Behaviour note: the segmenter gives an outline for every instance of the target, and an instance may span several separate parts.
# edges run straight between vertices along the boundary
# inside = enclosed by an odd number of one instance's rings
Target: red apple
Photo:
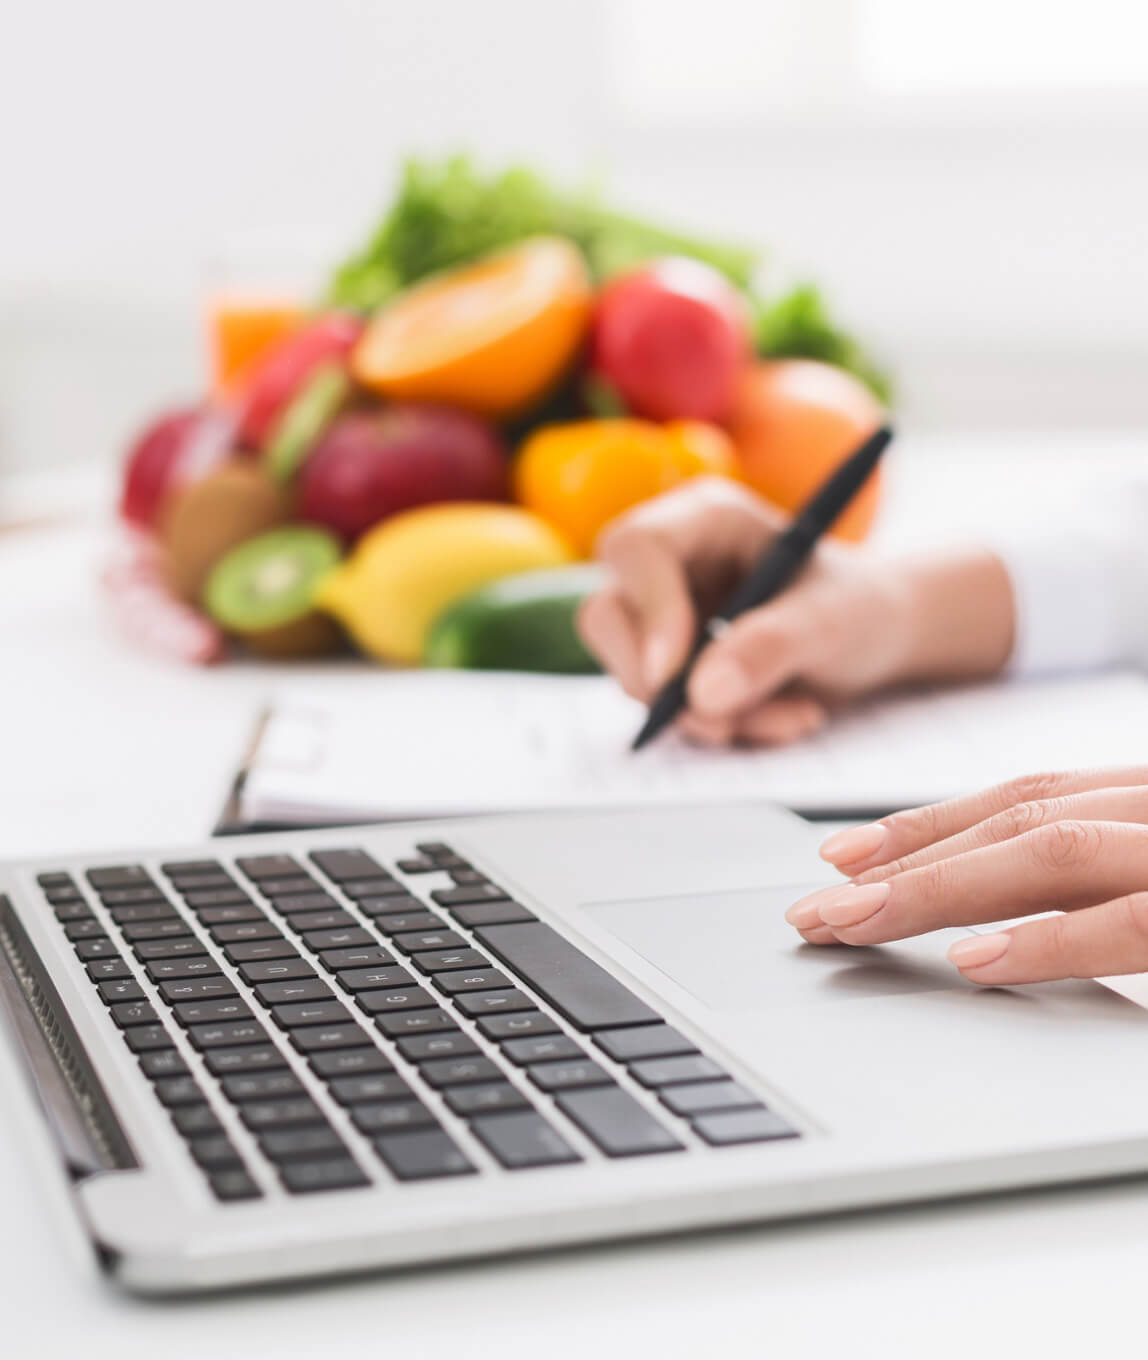
[[[321,524],[350,540],[396,512],[436,501],[504,500],[507,493],[507,459],[505,447],[494,429],[480,418],[452,408],[413,404],[343,415],[330,426],[309,455],[301,473],[300,513],[303,519]]]
[[[142,431],[129,449],[126,457],[119,509],[122,518],[143,529],[154,528],[164,501],[177,484],[186,478],[187,461],[197,461],[196,450],[200,448],[204,427],[210,419],[207,408],[198,406],[170,411],[156,418]]]
[[[749,318],[743,297],[719,272],[704,263],[684,257],[668,257],[610,281],[600,294],[592,327],[591,369],[613,387],[631,413],[656,420],[691,419],[720,422],[731,410],[738,375],[750,356]]]
[[[346,359],[363,329],[363,321],[350,313],[324,313],[282,340],[256,365],[240,396],[239,437],[242,446],[257,451],[262,450],[284,409],[315,370],[322,364]]]

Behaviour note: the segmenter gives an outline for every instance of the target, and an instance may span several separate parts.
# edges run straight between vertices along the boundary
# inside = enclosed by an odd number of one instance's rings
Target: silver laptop
[[[1148,1020],[1133,1002],[1090,982],[982,992],[960,981],[943,956],[956,931],[877,950],[805,948],[781,919],[794,897],[828,880],[806,823],[767,805],[516,816],[216,841],[167,851],[9,865],[0,871],[0,982],[4,1027],[24,1063],[98,1259],[110,1279],[135,1292],[168,1293],[513,1252],[1051,1182],[1134,1173],[1148,1169]]]

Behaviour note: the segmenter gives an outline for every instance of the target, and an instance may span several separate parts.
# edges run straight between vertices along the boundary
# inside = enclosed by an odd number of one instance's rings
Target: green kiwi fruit
[[[264,456],[264,466],[269,477],[278,485],[287,485],[293,480],[315,444],[345,403],[350,393],[350,381],[342,365],[331,363],[318,368],[291,401],[277,422]]]
[[[235,462],[226,464],[175,494],[160,526],[159,535],[164,548],[164,572],[169,587],[181,600],[200,605],[205,582],[215,565],[236,546],[287,521],[292,517],[293,497],[277,486],[252,462]]]
[[[252,649],[266,656],[303,656],[329,651],[339,643],[340,633],[333,622],[312,608],[317,584],[339,561],[343,550],[336,536],[312,526],[290,525],[271,531],[238,546],[217,563],[208,579],[203,596],[207,614],[226,630],[243,638]]]

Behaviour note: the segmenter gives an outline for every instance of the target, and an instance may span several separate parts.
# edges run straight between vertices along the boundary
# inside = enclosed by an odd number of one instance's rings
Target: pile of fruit
[[[409,169],[402,193],[377,235],[337,273],[326,300],[312,310],[235,304],[217,311],[213,324],[213,391],[207,400],[154,421],[128,452],[120,511],[133,533],[106,576],[135,635],[189,660],[214,661],[235,641],[264,656],[312,656],[352,644],[383,662],[566,671],[593,668],[573,629],[576,608],[596,579],[587,559],[602,528],[621,512],[694,476],[739,478],[790,510],[883,418],[881,381],[855,342],[835,329],[809,288],[766,305],[750,292],[751,261],[740,251],[685,240],[552,192],[525,171],[487,181],[458,161]],[[873,481],[837,528],[846,537],[861,538],[874,514],[879,485]]]

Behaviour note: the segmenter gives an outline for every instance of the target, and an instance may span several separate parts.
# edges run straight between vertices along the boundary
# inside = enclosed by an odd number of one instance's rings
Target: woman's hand
[[[1003,566],[987,552],[901,563],[824,541],[796,581],[775,600],[742,616],[708,647],[690,679],[688,709],[679,723],[688,736],[707,743],[779,744],[802,738],[825,722],[829,705],[905,680],[989,674],[1005,662],[1012,642],[1012,595]],[[579,625],[587,645],[630,694],[646,703],[685,660],[700,620],[713,612],[787,522],[786,517],[745,488],[723,479],[701,479],[621,516],[601,537],[598,554],[612,570],[611,583],[584,604]]]
[[[1063,913],[960,941],[950,948],[949,958],[971,982],[1000,985],[1073,977],[1087,978],[1148,971],[1148,766],[1125,769],[1030,776],[965,798],[909,811],[830,837],[821,853],[853,881],[809,896],[791,908],[786,917],[810,944],[877,945],[945,927],[977,924],[1055,910]]]

